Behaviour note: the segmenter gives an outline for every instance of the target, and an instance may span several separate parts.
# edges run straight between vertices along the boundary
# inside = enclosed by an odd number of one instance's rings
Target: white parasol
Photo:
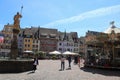
[[[70,52],[71,51],[67,51],[61,54],[66,55],[78,55],[78,53]]]
[[[49,52],[49,54],[53,54],[57,55],[62,54],[58,51],[51,51],[53,52]]]

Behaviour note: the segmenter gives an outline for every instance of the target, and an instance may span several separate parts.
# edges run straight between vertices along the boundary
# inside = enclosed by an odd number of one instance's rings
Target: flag
[[[4,35],[2,34],[0,34],[0,43],[3,43],[4,41]]]

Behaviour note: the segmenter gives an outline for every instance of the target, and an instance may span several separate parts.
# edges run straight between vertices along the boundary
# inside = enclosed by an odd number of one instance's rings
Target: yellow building
[[[27,51],[32,51],[32,47],[33,39],[31,38],[24,38],[23,42],[24,40],[24,49],[22,50],[26,51],[29,50]]]
[[[23,37],[24,35],[23,42],[24,45],[23,46],[23,51],[28,51],[26,50],[31,51],[32,51],[33,43],[33,36],[31,31],[29,27],[29,30],[27,27],[24,32],[24,33]]]

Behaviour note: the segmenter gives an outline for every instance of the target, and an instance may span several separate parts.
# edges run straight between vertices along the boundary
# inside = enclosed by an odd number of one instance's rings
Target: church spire
[[[64,36],[63,40],[67,40],[67,34],[65,29]]]

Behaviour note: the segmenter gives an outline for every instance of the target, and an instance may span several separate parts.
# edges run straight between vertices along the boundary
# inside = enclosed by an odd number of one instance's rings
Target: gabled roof
[[[59,39],[59,40],[64,41],[71,41],[78,42],[78,37],[77,32],[74,32],[66,33],[66,31],[64,32],[60,32],[58,33]]]

